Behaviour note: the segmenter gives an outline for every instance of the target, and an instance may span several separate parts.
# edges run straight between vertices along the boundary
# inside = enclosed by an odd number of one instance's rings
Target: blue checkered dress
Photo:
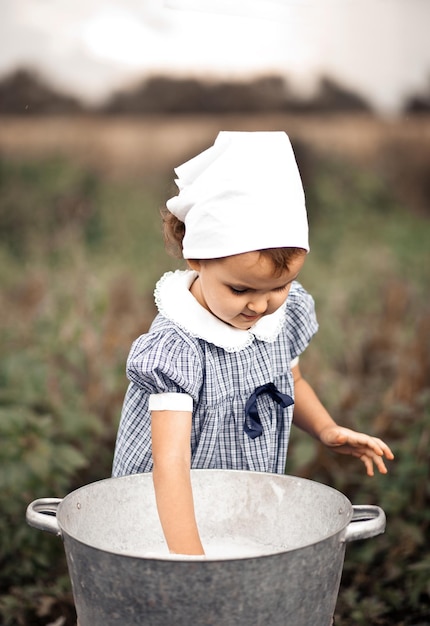
[[[263,429],[262,435],[252,440],[244,431],[244,406],[255,388],[270,382],[281,392],[294,397],[291,362],[305,349],[318,327],[312,298],[296,280],[292,285],[285,305],[274,314],[278,321],[264,339],[256,326],[248,331],[237,330],[238,346],[225,345],[222,332],[218,339],[208,340],[185,326],[193,327],[193,311],[201,307],[181,282],[180,288],[183,292],[181,300],[171,297],[177,306],[187,297],[185,322],[178,323],[158,299],[159,312],[148,332],[137,339],[132,346],[127,363],[127,373],[130,383],[125,397],[115,450],[113,476],[152,471],[150,415],[148,403],[150,394],[171,393],[187,393],[193,400],[193,413],[191,439],[192,468],[240,469],[267,472],[284,473],[294,406],[283,408],[266,393],[258,397],[258,412]],[[193,277],[191,272],[174,272],[168,277],[171,282],[189,275],[187,286]],[[229,340],[234,329],[228,326]],[[217,319],[215,324],[227,326]],[[208,311],[203,314],[212,317]]]

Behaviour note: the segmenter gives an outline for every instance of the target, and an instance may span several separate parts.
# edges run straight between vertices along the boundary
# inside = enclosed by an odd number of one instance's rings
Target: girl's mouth
[[[247,321],[251,322],[255,321],[261,317],[260,315],[256,314],[252,315],[248,315],[244,313],[242,313],[242,317]]]

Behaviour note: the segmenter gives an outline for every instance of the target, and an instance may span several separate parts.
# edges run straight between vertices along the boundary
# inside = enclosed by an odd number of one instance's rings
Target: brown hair
[[[185,233],[185,224],[181,221],[166,208],[164,206],[161,210],[163,222],[163,232],[165,245],[168,253],[177,258],[183,258],[182,253],[182,243]],[[273,264],[275,271],[279,273],[289,268],[289,263],[298,256],[306,254],[306,252],[303,248],[291,247],[283,247],[281,248],[271,248],[258,251],[262,256],[271,260]]]
[[[258,251],[262,256],[271,260],[275,270],[275,274],[281,275],[284,270],[288,270],[290,262],[300,256],[306,256],[306,249],[295,247],[282,247],[280,248],[272,248],[260,250]]]
[[[163,222],[163,233],[166,249],[168,253],[177,258],[183,258],[182,251],[182,243],[185,233],[185,224],[169,211],[166,207],[162,207],[160,210]]]

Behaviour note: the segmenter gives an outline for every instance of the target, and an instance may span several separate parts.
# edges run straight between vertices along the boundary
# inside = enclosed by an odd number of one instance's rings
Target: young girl
[[[359,457],[371,477],[375,465],[381,473],[387,473],[383,458],[394,458],[388,446],[379,439],[338,426],[323,407],[308,382],[300,374],[299,357],[318,328],[312,298],[296,280],[309,252],[307,215],[301,180],[289,139],[284,132],[220,132],[213,146],[176,169],[179,194],[168,201],[164,227],[167,241],[178,246],[190,269],[166,273],[156,285],[155,298],[159,312],[148,333],[135,340],[126,365],[130,382],[124,403],[113,465],[113,476],[152,471],[159,516],[170,552],[193,555],[204,554],[195,519],[189,468],[236,469],[284,473],[291,422],[337,452]]]

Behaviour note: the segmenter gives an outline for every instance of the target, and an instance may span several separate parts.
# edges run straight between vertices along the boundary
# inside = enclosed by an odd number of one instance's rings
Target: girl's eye
[[[230,290],[234,295],[242,295],[248,292],[250,290],[246,288],[242,289],[238,289],[231,286],[230,287],[229,286]],[[283,292],[288,289],[289,285],[288,284],[271,290],[274,292],[279,293]]]
[[[234,287],[230,287],[231,292],[236,295],[241,295],[247,292],[249,290],[245,289],[235,289]]]

